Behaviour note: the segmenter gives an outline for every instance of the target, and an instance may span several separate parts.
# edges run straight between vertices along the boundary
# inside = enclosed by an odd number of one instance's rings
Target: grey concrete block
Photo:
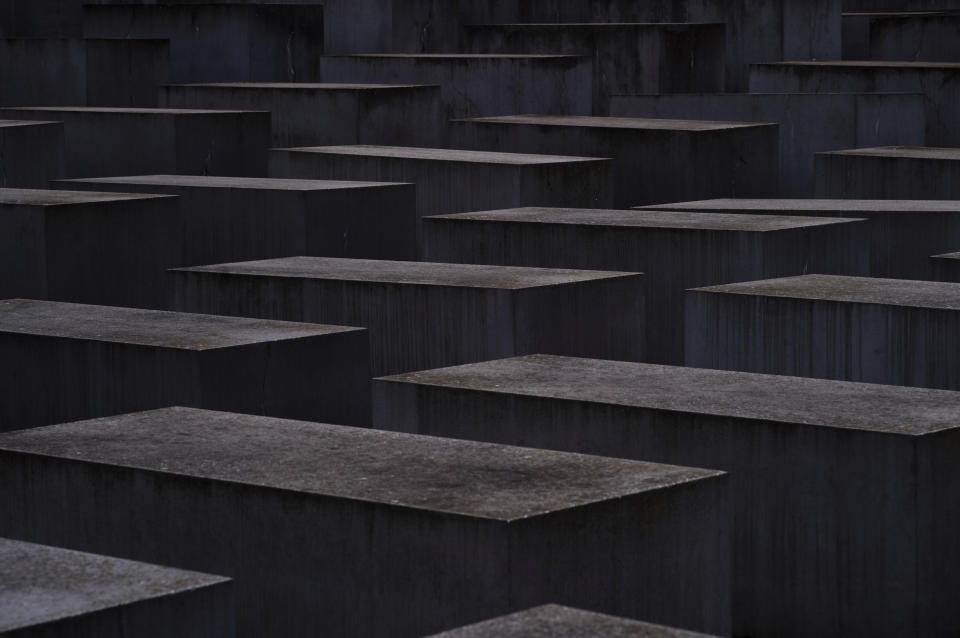
[[[894,199],[931,199],[935,200],[960,199],[960,148],[894,147],[860,148],[817,154],[815,159],[816,181],[816,193],[818,197]]]
[[[861,237],[856,219],[834,219],[764,215],[711,215],[677,212],[552,208],[521,208],[425,218],[424,223],[424,257],[427,261],[522,266],[582,268],[646,273],[646,315],[644,321],[649,336],[645,362],[683,364],[685,290],[692,287],[815,272],[867,274],[869,251],[861,249],[857,242]]]
[[[937,281],[960,283],[960,253],[947,253],[945,254],[935,255],[931,257],[932,278]]]
[[[633,273],[410,262],[356,260],[304,257],[180,269],[174,271],[175,294],[172,307],[185,311],[362,326],[369,328],[373,374],[385,374],[539,352],[642,361],[645,346],[643,276]]]
[[[952,636],[960,620],[958,607],[960,549],[955,542],[960,526],[960,472],[954,459],[960,450],[960,430],[956,417],[960,393],[943,391],[559,357],[534,356],[389,377],[374,381],[374,425],[378,427],[428,434],[722,469],[729,472],[735,522],[733,635],[803,637]]]
[[[165,196],[44,190],[0,189],[0,299],[17,297],[124,306],[162,308],[166,302],[166,269],[183,264],[179,206],[175,198]]]
[[[270,114],[265,112],[206,110],[88,107],[38,107],[0,108],[0,117],[25,120],[60,120],[64,122],[65,140],[65,177],[92,177],[116,175],[166,173],[183,174],[261,176],[266,174],[267,151],[270,147]]]
[[[0,533],[184,568],[221,573],[234,578],[238,604],[237,628],[240,636],[420,636],[556,600],[560,603],[722,634],[729,632],[730,525],[725,476],[719,472],[301,422],[176,408],[0,435]]]
[[[62,122],[52,121],[6,120],[0,118],[0,188],[45,188],[51,180],[63,178],[64,170],[64,130]]]
[[[958,390],[960,386],[960,365],[952,356],[944,356],[960,347],[960,284],[923,281],[812,275],[718,286],[687,291],[687,318],[686,363],[692,366]]]
[[[786,196],[811,196],[814,191],[814,153],[823,151],[891,145],[923,145],[925,138],[925,101],[922,94],[789,93],[773,94],[728,94],[663,95],[616,95],[612,97],[610,115],[621,117],[696,119],[710,118],[746,122],[777,122],[780,126],[780,192]]]
[[[226,578],[5,539],[0,539],[0,634],[10,638],[49,638],[75,636],[166,638],[170,636],[189,638],[230,638],[235,635],[235,627],[232,582]]]
[[[5,0],[0,7],[0,38],[47,38],[80,37],[82,33],[82,0]]]
[[[369,422],[369,374],[366,330],[338,327],[28,300],[0,301],[0,359],[6,363],[0,375],[5,399],[0,405],[0,430],[10,430],[173,405],[182,405],[297,418],[329,419],[362,426]]]
[[[453,123],[452,139],[459,147],[531,153],[550,153],[614,158],[615,175],[614,206],[619,207],[689,200],[694,192],[701,198],[732,196],[774,196],[779,190],[779,150],[778,125],[656,119],[530,115],[470,119]]]
[[[847,13],[843,14],[843,59],[852,60],[960,62],[960,13],[937,11],[903,12]]]
[[[440,87],[420,85],[274,83],[222,83],[218,84],[181,85],[162,87],[160,99],[161,106],[175,108],[223,108],[268,111],[272,114],[273,146],[280,147],[340,144],[382,144],[430,146],[439,144],[445,122],[440,114]]]
[[[201,176],[144,175],[125,177],[65,180],[55,185],[62,188],[84,190],[118,190],[141,193],[177,194],[182,213],[183,260],[177,265],[198,265],[302,255],[391,259],[415,259],[417,255],[416,235],[418,226],[415,187],[411,184]]]

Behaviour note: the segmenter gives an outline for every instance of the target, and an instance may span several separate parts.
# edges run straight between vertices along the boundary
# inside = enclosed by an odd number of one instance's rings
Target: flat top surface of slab
[[[424,60],[463,60],[480,59],[572,59],[581,58],[586,56],[566,54],[484,54],[462,53],[363,53],[341,56],[330,56],[334,57],[365,58],[394,58]]]
[[[797,299],[899,306],[943,310],[960,310],[960,284],[939,282],[840,276],[817,274],[706,287],[694,289],[703,292],[758,296],[781,297]]]
[[[652,228],[752,232],[764,232],[821,226],[860,220],[856,219],[765,215],[727,214],[717,214],[709,215],[679,211],[548,208],[527,207],[512,209],[474,212],[437,216],[427,218],[454,221],[489,221],[509,223],[525,223],[632,228]]]
[[[639,207],[643,210],[665,210],[718,212],[741,211],[772,213],[787,211],[815,212],[839,212],[853,215],[865,213],[930,212],[960,212],[960,200],[852,200],[810,199],[714,199]]]
[[[528,114],[461,119],[452,121],[479,123],[551,126],[559,126],[645,130],[688,131],[693,132],[732,129],[760,126],[776,126],[770,123],[731,122],[700,120],[684,120],[653,118],[639,118],[579,116],[533,115]]]
[[[899,158],[945,160],[960,161],[960,148],[907,147],[883,147],[851,149],[818,153],[824,155],[843,155]]]
[[[550,155],[493,152],[455,149],[445,149],[410,147],[358,145],[346,145],[344,146],[326,146],[277,149],[281,151],[338,155],[345,155],[447,162],[491,164],[524,165],[557,164],[602,160],[606,158],[596,158]]]
[[[57,121],[24,120],[4,120],[0,119],[0,128],[6,128],[30,126],[35,126],[57,124],[61,123]]]
[[[937,69],[960,70],[960,62],[937,62],[885,61],[858,61],[836,60],[796,61],[773,62],[750,65],[756,66],[806,67],[821,68],[842,68],[877,69]]]
[[[300,83],[278,82],[221,82],[219,83],[192,83],[169,85],[176,87],[211,88],[250,89],[310,90],[347,91],[381,90],[419,88],[434,87],[439,85],[419,84],[374,84],[352,83]]]
[[[180,593],[230,581],[226,578],[168,568],[0,538],[0,633],[31,627],[92,613],[153,598]]]
[[[168,409],[26,430],[0,435],[0,449],[142,469],[151,471],[491,519],[514,520],[718,476],[720,472],[606,458],[339,426],[182,408]]]
[[[508,29],[512,30],[523,29],[537,30],[544,29],[563,31],[570,28],[583,29],[612,30],[643,27],[656,29],[663,28],[672,28],[694,26],[722,26],[724,23],[694,22],[592,22],[532,23],[507,23],[485,24],[471,24],[466,26],[471,29]]]
[[[265,190],[302,191],[335,190],[351,188],[364,188],[397,185],[396,183],[331,180],[310,180],[246,177],[197,176],[189,175],[144,175],[142,176],[129,176],[60,180],[60,183],[90,183],[116,185],[136,185],[204,188],[223,188]]]
[[[174,269],[185,272],[223,274],[228,275],[289,278],[376,283],[513,290],[593,281],[638,275],[639,273],[485,265],[314,257],[306,256]]]
[[[960,252],[956,252],[954,253],[950,253],[938,255],[933,256],[932,258],[939,259],[951,260],[955,260],[960,261]]]
[[[39,206],[54,206],[138,200],[171,198],[173,196],[165,195],[135,194],[82,191],[22,189],[0,189],[0,205]]]
[[[250,113],[255,112],[259,113],[267,111],[255,111],[208,109],[180,109],[158,108],[106,107],[60,106],[31,106],[29,107],[0,107],[4,111],[24,111],[94,113],[107,113],[145,115],[210,115],[227,114]]]
[[[503,394],[589,402],[658,410],[911,435],[922,435],[960,426],[960,392],[704,369],[542,355],[528,356],[383,377],[384,381]]]
[[[231,317],[194,314],[18,299],[0,301],[0,334],[22,334],[56,338],[109,342],[185,350],[205,350],[318,336],[358,330],[358,328]]]

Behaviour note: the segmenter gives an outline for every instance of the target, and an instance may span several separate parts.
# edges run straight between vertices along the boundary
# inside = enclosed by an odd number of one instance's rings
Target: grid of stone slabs
[[[960,393],[934,390],[539,355],[387,377],[374,382],[374,426],[410,432],[728,470],[735,520],[734,597],[734,635],[807,636],[950,636],[960,621],[960,577],[953,568],[960,556],[955,540],[960,532],[960,471],[954,461],[960,449]]]
[[[231,638],[235,631],[232,582],[226,578],[0,538],[0,634],[13,638],[23,636],[95,636],[105,638],[122,638],[129,636],[148,638]]]
[[[274,260],[174,269],[174,308],[183,311],[362,326],[370,330],[371,367],[374,376],[538,352],[642,361],[647,336],[643,324],[644,278],[638,273],[457,264],[296,257]]]
[[[116,190],[145,193],[177,194],[181,205],[183,229],[183,262],[176,265],[197,265],[289,256],[311,255],[392,259],[414,259],[417,255],[416,191],[413,184],[178,175],[140,175],[63,181],[55,186],[71,189]]]
[[[764,215],[708,215],[680,212],[554,208],[523,208],[424,218],[423,254],[427,261],[522,266],[583,268],[646,273],[646,315],[643,321],[649,334],[646,362],[683,364],[684,290],[698,286],[800,274],[811,271],[844,274],[866,274],[869,250],[857,250],[858,220]]]
[[[176,408],[0,435],[0,501],[5,508],[0,534],[231,576],[236,584],[239,636],[420,636],[551,601],[721,634],[729,633],[729,514],[726,501],[726,476],[721,472],[318,424]]]
[[[325,419],[360,425],[369,424],[369,375],[366,330],[354,328],[28,300],[0,300],[0,387],[4,387],[4,401],[0,403],[0,431],[17,429],[173,405],[183,405],[296,418]]]
[[[869,276],[911,279],[927,279],[930,274],[929,255],[960,247],[960,201],[953,200],[761,199],[716,199],[659,205],[647,208],[660,210],[683,211],[722,215],[739,214],[788,216],[847,217],[863,218],[864,222],[857,225],[858,249],[869,246]]]
[[[825,153],[817,153],[815,158],[816,192],[818,197],[897,199],[960,199],[960,148],[902,147],[886,147],[850,149]]]
[[[451,138],[459,147],[532,153],[582,154],[613,158],[615,175],[613,206],[624,207],[711,197],[760,197],[776,194],[779,180],[779,127],[775,124],[657,119],[537,115],[512,115],[461,120],[453,122]]]
[[[909,280],[810,275],[709,287],[688,291],[686,303],[686,363],[691,366],[936,388],[960,390],[960,363],[951,354],[960,349],[960,284]]]
[[[50,180],[63,178],[64,170],[64,131],[62,122],[52,121],[9,120],[0,119],[0,147],[3,151],[0,155],[0,188],[46,188]]]

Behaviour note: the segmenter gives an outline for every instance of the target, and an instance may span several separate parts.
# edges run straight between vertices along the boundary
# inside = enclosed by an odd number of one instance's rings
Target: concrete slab
[[[945,254],[935,255],[931,257],[932,278],[937,281],[960,283],[960,253],[947,253]]]
[[[94,107],[34,107],[0,108],[0,118],[27,120],[63,120],[65,135],[65,176],[73,178],[156,173],[262,176],[266,173],[266,152],[270,146],[270,114],[265,112],[203,110]]]
[[[8,120],[0,119],[0,188],[46,188],[49,181],[63,177],[64,171],[64,131],[62,122],[50,121]]]
[[[163,638],[173,635],[189,638],[229,638],[235,634],[232,582],[226,578],[5,539],[0,539],[0,571],[5,575],[0,584],[0,634],[12,637],[70,635],[122,638],[133,634],[147,638]]]
[[[624,117],[699,119],[710,118],[746,122],[777,122],[780,126],[780,192],[784,197],[811,196],[814,192],[814,156],[815,152],[886,145],[922,145],[925,140],[925,100],[922,94],[868,93],[796,93],[762,94],[728,93],[724,94],[657,95],[616,95],[611,98],[610,115]]]
[[[538,352],[584,355],[618,359],[642,360],[645,345],[643,276],[639,274],[580,270],[298,257],[174,270],[175,291],[172,305],[178,310],[362,326],[370,329],[372,371],[377,375]]]
[[[440,114],[440,90],[439,86],[421,85],[279,83],[219,83],[168,86],[161,88],[160,102],[164,107],[185,108],[240,108],[246,110],[271,111],[274,147],[348,144],[437,145],[445,123]]]
[[[850,60],[960,62],[960,13],[943,11],[921,11],[917,12],[902,11],[896,12],[848,13],[843,14],[843,59]]]
[[[725,476],[720,472],[302,422],[176,408],[5,434],[0,439],[0,500],[5,506],[0,533],[176,566],[222,573],[235,579],[239,636],[418,636],[559,599],[560,603],[722,633],[729,632],[729,524]]]
[[[176,198],[165,196],[89,192],[16,189],[0,189],[0,299],[16,297],[151,308],[166,307],[166,269],[183,264],[180,212]]]
[[[683,364],[684,296],[686,288],[811,272],[867,274],[869,252],[858,245],[857,220],[765,215],[734,215],[652,211],[555,208],[520,208],[424,218],[424,257],[426,261],[642,272],[646,274],[646,314],[644,322],[649,336],[645,362]]]
[[[735,522],[733,635],[820,636],[949,636],[957,625],[960,582],[955,567],[960,556],[955,540],[960,522],[960,474],[953,459],[960,447],[959,394],[955,392],[561,357],[535,356],[388,377],[374,381],[374,427],[462,438],[729,470]]]
[[[65,180],[55,185],[62,188],[173,194],[178,196],[183,218],[183,261],[176,265],[198,265],[301,255],[395,259],[415,259],[417,255],[416,233],[418,228],[415,187],[411,184],[176,175],[142,175],[138,176]]]
[[[327,418],[360,425],[369,423],[369,374],[366,331],[354,328],[257,320],[19,299],[0,301],[0,357],[6,364],[0,375],[6,398],[0,406],[0,430],[4,431],[171,405],[183,405],[298,418]]]
[[[956,347],[956,325],[960,319],[960,284],[907,280],[808,275],[804,276],[710,287],[687,291],[686,364],[693,366],[948,389],[960,389],[960,366],[950,357],[942,356]]]
[[[816,154],[815,162],[816,178],[816,192],[819,197],[894,199],[960,199],[960,148],[893,147],[860,148]]]
[[[6,0],[0,8],[0,38],[47,38],[80,37],[82,33],[82,0]]]
[[[615,181],[613,206],[619,207],[689,200],[694,192],[697,198],[733,196],[773,196],[778,192],[779,172],[779,150],[778,125],[656,119],[534,115],[519,115],[472,119],[453,122],[452,139],[459,147],[530,153],[550,153],[614,158]]]

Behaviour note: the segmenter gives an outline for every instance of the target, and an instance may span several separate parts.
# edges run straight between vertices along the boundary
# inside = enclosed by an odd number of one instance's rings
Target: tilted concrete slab
[[[960,13],[944,11],[848,13],[843,14],[843,59],[850,60],[960,62]]]
[[[0,119],[0,148],[4,149],[0,157],[0,188],[46,188],[50,181],[64,176],[64,131],[62,122],[52,121],[8,120]]]
[[[822,197],[896,199],[960,199],[960,148],[900,147],[902,146],[851,149],[817,154],[815,159],[817,196]]]

